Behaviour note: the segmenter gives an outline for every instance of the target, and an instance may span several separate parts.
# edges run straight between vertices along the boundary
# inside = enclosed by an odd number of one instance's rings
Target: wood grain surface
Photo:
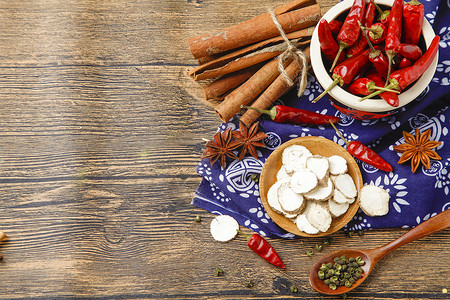
[[[290,240],[269,240],[288,266],[286,271],[277,270],[247,248],[245,239],[241,237],[224,244],[214,242],[209,233],[209,223],[214,216],[189,204],[200,179],[194,169],[204,148],[203,138],[211,138],[220,122],[208,103],[203,100],[202,89],[185,74],[196,64],[187,49],[186,38],[232,25],[259,14],[286,1],[252,0],[134,0],[9,0],[0,2],[0,228],[9,238],[0,243],[0,260],[1,299],[52,299],[75,298],[103,299],[332,299],[318,294],[309,285],[307,279],[310,268],[320,257],[321,252],[309,257],[304,252],[323,242],[321,238]],[[351,299],[449,299],[441,290],[450,288],[449,229],[405,246],[387,256],[363,285],[347,296]],[[335,242],[323,249],[322,254],[344,247],[373,248],[388,242],[402,234],[403,230],[375,230],[348,238],[342,231],[334,234]],[[319,2],[324,12],[338,0],[324,0]],[[213,274],[217,266],[224,270],[224,276],[217,277]],[[203,218],[200,224],[192,220],[197,214]],[[252,289],[244,286],[250,279],[255,283]],[[291,285],[298,287],[298,294],[290,291]]]

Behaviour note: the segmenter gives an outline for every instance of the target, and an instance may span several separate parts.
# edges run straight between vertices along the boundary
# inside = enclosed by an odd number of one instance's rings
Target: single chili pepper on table
[[[395,92],[386,91],[379,94],[381,98],[385,100],[385,102],[394,107],[398,107],[399,105],[398,91],[396,92]],[[366,74],[367,78],[372,80],[377,86],[383,86],[384,84],[384,80],[382,76],[381,76],[377,71]]]
[[[337,36],[342,26],[343,22],[335,19],[329,22],[330,29],[333,35],[333,36]]]
[[[364,15],[365,5],[365,0],[354,0],[354,1],[346,18],[343,23],[338,35],[336,39],[339,45],[339,50],[336,56],[330,69],[330,72],[332,72],[337,63],[339,57],[342,51],[350,46],[355,43],[358,38],[360,31],[359,27],[357,25],[357,21],[362,21]]]
[[[377,84],[372,80],[368,78],[362,77],[357,79],[356,79],[351,83],[347,89],[350,93],[357,95],[368,95],[373,92],[377,90],[382,90],[392,92],[398,92],[393,90],[388,90],[381,86],[377,86]]]
[[[286,268],[285,265],[273,247],[262,237],[259,234],[255,233],[251,235],[242,233],[243,232],[237,231],[243,235],[247,238],[247,246],[257,254],[270,263],[282,269]]]
[[[390,22],[389,21],[390,10],[384,10],[384,11],[372,0],[369,1],[375,6],[375,7],[379,14],[379,18],[378,19],[382,24],[388,26],[386,25]]]
[[[402,35],[404,43],[415,44],[416,46],[419,42],[422,31],[423,26],[424,14],[424,5],[417,0],[412,0],[406,3],[403,8],[403,35]]]
[[[318,38],[321,50],[330,63],[335,59],[339,49],[339,45],[334,39],[328,22],[324,18],[319,22],[318,29]],[[341,51],[338,61],[339,63],[345,59],[345,53]]]
[[[282,105],[275,105],[269,110],[265,110],[256,108],[249,106],[242,106],[241,108],[253,109],[261,113],[268,114],[273,121],[279,123],[284,123],[300,125],[327,125],[331,122],[336,123],[340,121],[339,117],[329,115],[325,115],[311,111],[296,108]]]
[[[385,87],[389,89],[393,89],[401,91],[407,87],[419,78],[426,71],[433,61],[439,49],[439,45],[440,37],[436,35],[433,39],[430,45],[424,55],[419,58],[413,65],[396,71],[391,74],[389,78],[389,84]],[[379,94],[383,91],[378,91],[362,98],[362,100],[369,99]]]
[[[316,102],[324,96],[333,88],[338,84],[342,86],[345,84],[350,84],[353,79],[358,75],[362,73],[361,71],[365,69],[370,63],[368,57],[370,49],[366,49],[358,54],[345,60],[333,69],[333,73],[332,77],[333,81],[328,88],[327,88],[317,97],[312,101],[312,104]]]
[[[412,61],[406,58],[402,58],[402,59],[399,64],[399,69],[401,69],[411,66],[413,64]]]
[[[367,44],[367,40],[361,35],[360,34],[356,42],[348,48],[347,52],[347,56],[352,56],[357,54],[366,48]],[[372,26],[375,18],[375,6],[370,2],[369,2],[366,7],[363,19],[363,21],[361,22],[364,27],[368,27]]]
[[[376,50],[371,43],[369,39],[369,38],[361,25],[361,23],[359,23],[360,28],[361,27],[363,36],[369,46],[370,50],[369,56],[369,60],[380,74],[382,76],[387,79],[388,67],[388,60],[384,54],[379,50]]]
[[[335,126],[334,124],[331,124],[336,131],[340,137],[347,145],[347,150],[351,155],[360,160],[380,170],[388,172],[392,172],[393,170],[392,166],[371,149],[358,141],[354,141],[348,142],[343,136],[340,132]]]
[[[415,61],[422,56],[422,51],[419,46],[413,44],[409,44],[403,43],[397,47],[396,52],[406,58],[412,61]]]
[[[388,74],[387,79],[390,76],[392,67],[393,58],[396,54],[396,51],[401,42],[402,24],[403,4],[403,0],[394,0],[394,2],[390,13],[390,17],[388,29],[385,41],[385,51],[389,61]],[[386,85],[389,83],[386,81]]]

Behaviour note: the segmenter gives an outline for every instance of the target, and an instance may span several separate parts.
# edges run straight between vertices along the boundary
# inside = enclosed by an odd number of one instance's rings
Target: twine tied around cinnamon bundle
[[[271,9],[267,9],[273,21],[285,42],[287,46],[287,48],[284,52],[279,55],[278,60],[278,71],[282,74],[283,78],[289,86],[293,86],[294,82],[292,78],[287,74],[283,65],[283,61],[287,58],[291,56],[295,59],[298,64],[302,69],[299,82],[298,87],[297,95],[300,97],[306,89],[307,81],[307,59],[304,53],[299,49],[293,45],[286,35],[273,10]]]

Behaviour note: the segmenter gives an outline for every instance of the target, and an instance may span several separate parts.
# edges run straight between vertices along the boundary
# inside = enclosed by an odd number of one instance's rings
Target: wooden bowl
[[[359,192],[363,185],[363,179],[358,165],[351,155],[347,151],[346,149],[330,140],[321,137],[311,136],[296,138],[282,144],[269,156],[264,165],[260,177],[260,195],[264,208],[275,223],[285,230],[298,236],[311,237],[317,237],[329,235],[337,231],[347,224],[351,220],[358,210],[359,206]],[[283,215],[276,212],[269,206],[267,199],[267,193],[270,188],[277,180],[276,175],[282,165],[282,154],[285,148],[294,144],[306,147],[311,153],[327,157],[334,155],[338,155],[346,159],[348,166],[348,174],[352,177],[358,191],[357,199],[351,204],[345,214],[337,218],[333,218],[330,228],[325,232],[320,232],[317,234],[308,234],[299,230],[294,222]]]

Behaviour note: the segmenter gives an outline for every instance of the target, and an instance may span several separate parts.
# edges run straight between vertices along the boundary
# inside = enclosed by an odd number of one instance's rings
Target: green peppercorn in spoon
[[[320,259],[313,267],[310,273],[309,280],[312,287],[317,291],[326,295],[337,295],[349,292],[361,284],[369,275],[378,261],[391,252],[399,247],[408,243],[450,227],[450,208],[439,214],[420,224],[395,240],[383,246],[373,249],[366,250],[346,249],[339,250],[329,254]],[[351,286],[342,285],[333,289],[325,283],[323,279],[319,278],[319,274],[323,274],[324,265],[335,262],[335,258],[343,257],[344,256],[348,258],[355,257],[359,257],[359,260],[364,262],[359,267],[363,270],[361,278],[357,279]],[[322,272],[320,272],[322,266]]]

